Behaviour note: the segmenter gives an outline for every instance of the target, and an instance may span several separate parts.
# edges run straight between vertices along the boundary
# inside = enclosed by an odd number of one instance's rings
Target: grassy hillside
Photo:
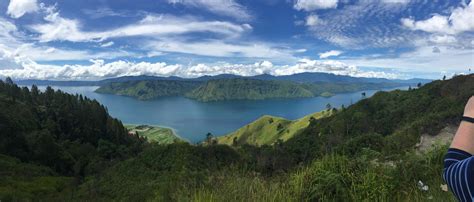
[[[172,129],[157,126],[143,125],[134,125],[128,124],[124,126],[129,130],[127,131],[138,134],[141,137],[145,137],[148,142],[162,144],[170,144],[175,142],[179,142],[186,141],[177,136]]]
[[[275,143],[280,140],[285,141],[298,134],[302,131],[309,125],[311,120],[314,121],[331,115],[333,111],[323,111],[308,115],[302,118],[293,121],[278,117],[266,115],[247,125],[241,128],[236,131],[224,136],[217,137],[217,144],[236,145],[248,144],[255,145],[262,145],[266,144],[270,145]]]
[[[189,81],[179,81],[157,80],[152,80],[150,81],[144,80],[140,81],[136,81],[116,82],[104,84],[94,92],[100,93],[121,95],[134,97],[141,100],[148,100],[157,98],[161,97],[172,96],[182,96],[188,92],[196,88],[201,82]]]

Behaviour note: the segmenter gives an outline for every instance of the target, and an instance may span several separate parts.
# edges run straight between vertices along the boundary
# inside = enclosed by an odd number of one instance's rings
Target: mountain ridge
[[[304,73],[300,73],[289,75],[274,76],[269,74],[264,74],[252,76],[244,76],[229,74],[222,74],[211,76],[202,76],[194,78],[186,78],[175,76],[164,77],[143,75],[137,76],[125,76],[94,81],[72,81],[50,80],[40,80],[32,79],[20,80],[14,81],[19,85],[43,85],[66,86],[100,86],[108,83],[117,82],[122,82],[144,80],[156,80],[177,81],[181,81],[185,80],[190,81],[206,81],[216,79],[245,78],[263,80],[284,80],[298,82],[339,82],[344,83],[353,82],[364,82],[377,83],[390,82],[416,84],[420,83],[424,84],[433,80],[427,79],[415,78],[403,80],[403,79],[370,78],[366,77],[355,77],[343,75],[338,75],[330,73],[312,72],[306,72]]]

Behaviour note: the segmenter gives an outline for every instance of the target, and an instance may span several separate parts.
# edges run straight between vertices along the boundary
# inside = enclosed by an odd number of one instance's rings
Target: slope
[[[275,143],[278,141],[286,141],[292,137],[298,134],[308,126],[312,120],[317,120],[331,115],[333,111],[325,111],[314,113],[293,121],[278,117],[266,115],[247,125],[241,128],[236,131],[224,136],[217,137],[217,144],[236,145],[248,144],[255,145],[270,145]]]

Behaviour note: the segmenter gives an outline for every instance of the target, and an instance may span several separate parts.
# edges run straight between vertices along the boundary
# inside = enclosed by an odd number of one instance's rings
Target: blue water
[[[237,129],[255,120],[263,115],[270,115],[282,117],[288,119],[297,119],[309,114],[320,111],[325,109],[328,102],[334,107],[347,106],[358,101],[362,98],[361,92],[339,94],[329,98],[320,97],[291,99],[276,99],[252,101],[248,100],[242,101],[226,101],[205,103],[181,97],[170,97],[147,101],[142,101],[129,97],[95,93],[94,90],[98,87],[60,87],[56,86],[55,89],[60,89],[66,92],[75,94],[77,93],[97,100],[108,108],[109,113],[114,117],[120,119],[123,123],[134,124],[140,124],[159,125],[172,128],[182,137],[194,142],[196,142],[204,139],[205,135],[209,132],[217,136],[224,135]],[[367,97],[372,96],[377,90],[365,91]]]

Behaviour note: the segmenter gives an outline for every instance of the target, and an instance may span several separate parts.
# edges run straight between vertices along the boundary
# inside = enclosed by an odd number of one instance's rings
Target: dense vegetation
[[[328,109],[327,111],[317,112],[296,120],[289,120],[279,117],[266,115],[261,117],[255,121],[227,135],[218,137],[216,138],[217,144],[225,144],[234,146],[246,144],[255,145],[270,145],[283,142],[304,131],[311,121],[314,121],[331,115],[333,111]]]
[[[101,93],[122,95],[134,97],[141,100],[145,100],[154,99],[159,97],[172,96],[181,96],[194,89],[200,84],[200,82],[188,81],[174,81],[156,80],[151,81],[136,81],[118,82],[108,83],[103,85],[95,91]]]
[[[315,83],[300,83],[288,81],[233,78],[228,78],[226,79],[212,79],[207,81],[167,80],[155,80],[137,81],[117,82],[105,84],[96,90],[96,92],[129,96],[144,100],[153,99],[166,96],[184,96],[204,102],[226,100],[258,100],[272,98],[294,98],[324,96],[331,96],[336,93],[353,92],[357,91],[377,89],[400,86],[406,84],[394,83],[327,83],[323,82]]]
[[[9,177],[9,183],[16,184],[18,180],[25,180],[20,177],[16,178],[11,176],[22,175],[27,179],[41,173],[50,176],[64,176],[73,177],[73,182],[81,182],[85,176],[97,173],[116,162],[135,155],[141,151],[143,141],[135,136],[129,136],[120,121],[109,116],[105,107],[96,101],[77,95],[73,96],[60,91],[56,91],[49,87],[44,92],[40,92],[36,86],[32,86],[31,91],[27,87],[20,88],[13,83],[10,78],[4,82],[0,80],[0,153],[10,157],[2,156],[0,166],[5,168],[0,175]],[[32,183],[28,184],[22,183],[20,187],[8,187],[0,190],[1,194],[9,193],[13,189],[28,195],[28,186],[47,186],[57,180],[63,182],[63,178],[52,177],[54,178],[34,178],[44,185]],[[30,166],[23,166],[20,162],[34,164],[38,166],[30,168],[39,172],[19,172],[23,170],[28,171]]]
[[[424,133],[435,135],[447,124],[458,124],[465,103],[470,96],[474,95],[474,75],[456,77],[446,81],[435,81],[417,89],[405,91],[380,92],[347,108],[331,110],[332,115],[311,121],[308,127],[285,142],[278,142],[272,145],[253,146],[246,144],[237,144],[231,147],[217,144],[212,140],[202,145],[191,145],[187,143],[177,143],[166,145],[152,144],[140,147],[144,150],[134,157],[106,167],[99,173],[88,173],[86,180],[73,184],[66,183],[69,175],[51,169],[43,164],[28,160],[20,161],[12,157],[13,153],[2,153],[8,156],[0,156],[0,168],[6,167],[7,172],[0,173],[9,180],[6,184],[0,181],[0,198],[30,199],[33,195],[47,200],[49,195],[61,200],[113,200],[136,201],[150,200],[165,201],[362,201],[427,201],[431,199],[438,201],[454,201],[451,193],[442,191],[440,187],[443,183],[441,177],[445,144],[433,148],[430,152],[418,154],[414,146],[419,140],[420,135]],[[15,191],[17,187],[25,187],[31,192],[39,187],[49,187],[34,195],[20,194]],[[1,119],[3,140],[3,130],[6,126],[16,130],[24,125],[14,125]],[[30,176],[19,175],[12,167],[35,173]],[[2,84],[10,88],[0,90],[0,95],[7,95],[8,89],[14,88],[14,84]],[[4,111],[1,116],[10,115],[13,111]],[[52,178],[42,182],[43,177]],[[21,95],[17,92],[13,95]],[[12,179],[15,183],[9,183]]]

